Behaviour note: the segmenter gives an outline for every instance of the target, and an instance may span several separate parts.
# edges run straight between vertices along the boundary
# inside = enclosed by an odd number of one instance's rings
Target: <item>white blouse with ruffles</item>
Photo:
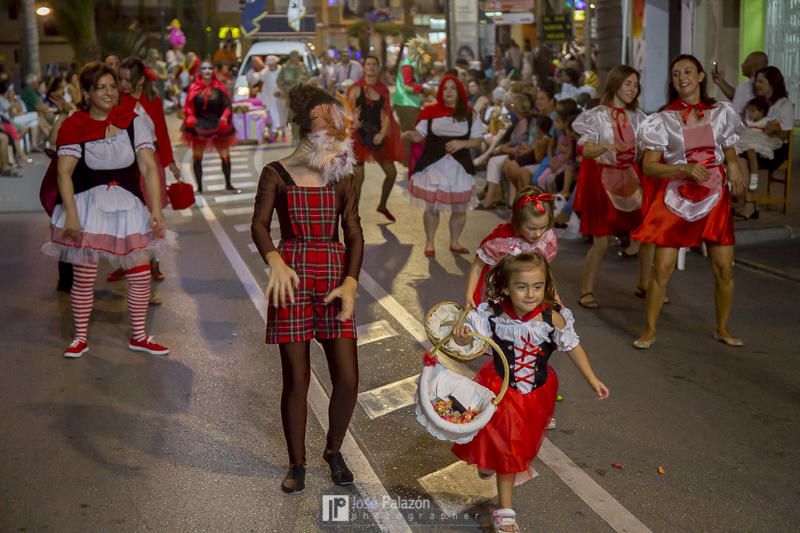
[[[534,319],[524,322],[504,316],[495,318],[495,332],[500,339],[514,343],[516,362],[515,376],[518,372],[528,373],[536,356],[529,353],[525,346],[526,340],[537,347],[553,340],[558,350],[567,352],[578,346],[580,339],[574,328],[574,318],[570,310],[563,307],[559,312],[567,324],[561,329],[551,326],[543,321]],[[467,316],[466,323],[470,330],[487,337],[492,337],[489,318],[495,314],[488,303],[482,303],[477,308],[470,311]],[[524,394],[532,391],[532,386],[525,381],[518,380],[518,391]]]
[[[577,144],[582,145],[590,143],[598,145],[615,146],[616,142],[615,134],[616,122],[611,115],[611,107],[601,105],[583,112],[574,121],[572,127],[580,136]],[[638,140],[641,128],[647,119],[647,115],[639,110],[626,110],[625,114]],[[608,151],[596,158],[597,163],[605,165],[617,165],[616,151]],[[637,152],[637,159],[640,154]]]
[[[639,138],[641,149],[664,152],[664,162],[668,164],[686,163],[683,129],[686,127],[682,120],[682,111],[664,110],[649,116],[641,127]],[[725,160],[724,150],[734,146],[740,136],[736,132],[741,126],[741,120],[739,115],[729,102],[717,102],[712,110],[705,110],[706,118],[710,123],[713,131],[715,142],[715,164],[723,164]]]
[[[99,170],[110,170],[127,168],[135,162],[135,154],[129,141],[127,130],[121,130],[111,137],[84,143],[86,153],[85,162],[90,169]],[[135,152],[145,149],[154,150],[155,137],[151,126],[152,122],[147,116],[137,115],[133,120]],[[62,156],[70,156],[80,159],[83,154],[80,144],[66,144],[58,147],[57,155]]]

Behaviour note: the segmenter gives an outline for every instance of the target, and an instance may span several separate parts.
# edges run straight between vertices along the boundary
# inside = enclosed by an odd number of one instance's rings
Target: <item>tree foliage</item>
[[[93,60],[99,59],[100,50],[96,33],[95,12],[98,0],[50,0],[53,11],[54,20],[59,31],[73,48],[75,55],[75,62],[80,65]]]

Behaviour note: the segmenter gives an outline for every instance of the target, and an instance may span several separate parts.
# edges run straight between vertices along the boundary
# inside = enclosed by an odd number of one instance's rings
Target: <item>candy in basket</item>
[[[467,314],[463,307],[453,302],[443,302],[433,307],[427,314],[424,326],[429,339],[433,345],[431,352],[425,355],[425,365],[417,381],[416,406],[416,419],[434,437],[460,444],[469,443],[490,420],[507,389],[509,372],[505,358],[501,357],[505,367],[504,382],[497,397],[492,391],[470,379],[451,370],[440,363],[435,357],[439,353],[456,360],[467,361],[482,356],[490,346],[499,353],[500,348],[489,338],[471,332],[473,340],[469,345],[459,346],[452,338],[453,327],[463,321]]]

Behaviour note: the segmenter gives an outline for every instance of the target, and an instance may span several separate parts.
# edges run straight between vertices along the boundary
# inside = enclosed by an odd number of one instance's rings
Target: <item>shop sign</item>
[[[506,1],[488,0],[483,3],[483,10],[487,12],[524,12],[533,11],[535,7],[535,0],[510,0]]]
[[[572,40],[572,21],[569,14],[554,15],[544,16],[542,22],[543,40],[550,42],[563,42]]]
[[[534,24],[534,13],[527,12],[529,13],[500,13],[490,17],[494,24],[499,25]]]

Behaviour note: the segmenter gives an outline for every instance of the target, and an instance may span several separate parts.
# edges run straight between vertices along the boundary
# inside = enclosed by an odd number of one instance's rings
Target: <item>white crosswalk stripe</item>
[[[255,199],[256,193],[251,193],[234,194],[218,196],[214,197],[214,202],[218,204],[224,204],[251,201]]]
[[[256,186],[256,182],[249,181],[247,182],[233,182],[232,180],[233,185],[238,188],[253,188]],[[207,190],[212,192],[224,190],[226,186],[223,184],[212,184],[207,187]]]
[[[253,215],[253,206],[242,206],[244,207],[231,208],[227,208],[222,210],[223,214],[226,216]]]

